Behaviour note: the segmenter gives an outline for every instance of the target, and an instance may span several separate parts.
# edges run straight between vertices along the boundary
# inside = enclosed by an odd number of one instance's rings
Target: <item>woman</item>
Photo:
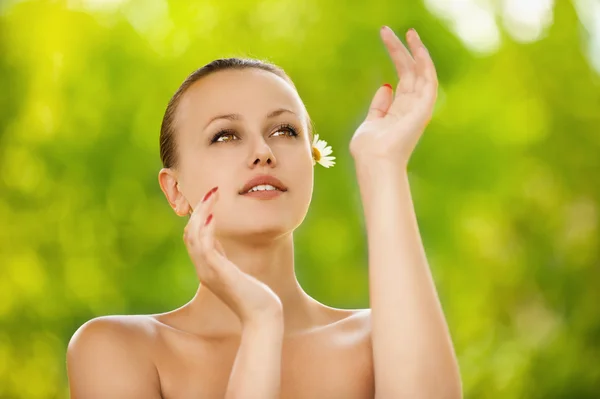
[[[72,398],[345,398],[460,398],[461,386],[455,354],[423,250],[410,195],[406,171],[407,162],[432,113],[437,91],[437,78],[431,58],[414,29],[407,32],[408,51],[390,28],[384,26],[380,33],[401,78],[395,94],[390,85],[382,85],[375,94],[367,116],[352,137],[349,149],[354,159],[365,215],[368,240],[371,309],[355,310],[334,309],[317,302],[303,291],[295,277],[293,234],[306,215],[312,194],[314,163],[334,164],[323,141],[313,140],[310,120],[293,84],[280,68],[256,60],[220,59],[191,74],[169,102],[161,130],[161,156],[164,167],[159,173],[159,183],[169,203],[178,216],[191,215],[182,236],[201,283],[193,300],[176,310],[158,315],[108,316],[92,319],[79,328],[69,343],[67,362]]]

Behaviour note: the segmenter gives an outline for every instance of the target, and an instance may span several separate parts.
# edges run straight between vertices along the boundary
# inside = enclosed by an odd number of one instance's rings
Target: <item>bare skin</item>
[[[69,345],[67,360],[72,399],[102,398],[312,398],[316,397],[373,398],[372,352],[369,336],[369,310],[348,310],[331,308],[318,302],[305,293],[298,282],[294,270],[293,231],[305,217],[312,196],[313,174],[312,153],[301,101],[294,90],[279,77],[265,71],[224,71],[207,77],[190,88],[178,110],[181,165],[178,170],[162,169],[159,178],[161,187],[174,211],[183,218],[191,213],[183,238],[201,284],[194,298],[180,308],[166,314],[100,317],[85,324],[74,334]],[[276,175],[289,189],[279,199],[265,201],[244,197],[238,193],[245,181],[258,174]],[[234,142],[205,143],[219,128],[235,128],[238,132]],[[234,111],[245,118],[237,123],[220,120],[206,126],[211,117]],[[280,123],[299,124],[298,138],[285,138]],[[279,108],[291,109],[272,120],[264,118],[267,112]],[[216,185],[218,189],[203,203],[204,196]],[[198,137],[197,126],[208,127]],[[205,224],[209,214],[213,215],[209,224]]]
[[[412,204],[406,171],[409,157],[430,118],[436,97],[437,79],[431,58],[414,30],[406,34],[412,55],[388,27],[380,33],[402,79],[395,93],[384,85],[376,92],[367,117],[352,137],[349,149],[355,161],[366,221],[369,247],[370,309],[354,310],[333,309],[317,302],[303,291],[295,277],[293,232],[305,217],[312,194],[313,176],[312,155],[302,101],[292,87],[276,75],[259,70],[218,72],[195,83],[183,97],[177,115],[180,166],[159,171],[159,183],[176,215],[191,215],[183,239],[202,285],[190,302],[177,310],[157,315],[109,316],[92,319],[77,330],[69,344],[67,362],[72,399],[113,398],[263,398],[458,398],[462,396],[458,367],[447,327],[425,257]],[[240,192],[241,184],[257,174],[271,174],[282,180],[290,190],[269,201],[252,200]],[[216,142],[210,140],[220,128],[233,129]],[[295,125],[298,135],[290,135],[282,123]],[[215,116],[233,113],[238,115],[214,121]]]
[[[87,376],[76,370],[84,370],[85,357],[69,362],[72,392],[81,392],[81,395],[72,395],[72,399],[108,397],[102,391],[104,383],[123,377],[123,396],[109,396],[122,399],[127,397],[175,399],[224,398],[232,367],[240,344],[240,334],[213,334],[208,328],[197,331],[186,331],[189,304],[174,311],[158,315],[107,316],[95,319],[80,329],[90,339],[95,339],[96,354],[90,356],[94,359],[93,376]],[[346,310],[329,308],[315,303],[309,317],[315,318],[310,324],[283,338],[280,398],[374,398],[374,388],[371,344],[369,336],[369,310]],[[103,345],[102,337],[106,339],[106,346]]]
[[[314,320],[300,331],[285,336],[283,342],[281,372],[281,398],[373,398],[374,392],[368,322],[368,313],[326,308],[322,306],[315,306],[310,312]],[[173,314],[156,317],[160,320],[156,327],[160,334],[161,345],[157,346],[155,363],[160,373],[163,398],[223,398],[238,349],[240,338],[239,334],[218,336],[200,336],[192,335],[162,323],[175,320],[182,315]],[[194,352],[204,360],[192,361]]]

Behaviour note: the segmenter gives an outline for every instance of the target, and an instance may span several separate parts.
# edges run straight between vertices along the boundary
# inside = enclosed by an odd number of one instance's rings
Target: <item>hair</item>
[[[164,168],[172,168],[177,167],[178,163],[175,129],[176,122],[175,117],[177,109],[182,97],[193,84],[203,78],[209,75],[220,71],[229,70],[258,69],[264,70],[272,73],[282,78],[288,83],[297,91],[296,87],[291,79],[281,67],[269,62],[257,59],[232,57],[217,59],[194,71],[186,78],[169,101],[162,121],[159,140],[160,144],[160,156]],[[314,129],[311,118],[306,111],[308,131],[311,141]]]

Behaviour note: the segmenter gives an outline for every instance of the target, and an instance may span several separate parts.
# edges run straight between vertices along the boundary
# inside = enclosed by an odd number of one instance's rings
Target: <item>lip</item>
[[[282,195],[284,193],[278,190],[270,190],[268,191],[260,191],[250,192],[242,195],[249,197],[258,198],[258,199],[267,200],[276,198]]]
[[[280,180],[273,176],[264,174],[262,175],[258,175],[247,181],[243,187],[240,191],[239,194],[243,195],[247,193],[252,187],[259,185],[272,185],[278,189],[282,192],[286,192],[287,188]]]

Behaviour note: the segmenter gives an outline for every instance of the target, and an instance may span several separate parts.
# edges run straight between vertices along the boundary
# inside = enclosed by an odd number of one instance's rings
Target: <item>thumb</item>
[[[379,88],[375,94],[370,106],[366,119],[366,121],[370,121],[384,117],[387,113],[387,112],[393,101],[393,90],[390,84],[385,84]]]

